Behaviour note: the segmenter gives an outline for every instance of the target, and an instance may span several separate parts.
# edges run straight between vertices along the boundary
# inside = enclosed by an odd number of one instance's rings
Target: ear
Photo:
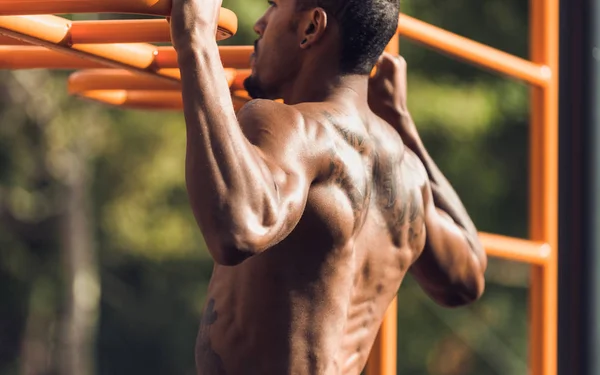
[[[315,8],[307,12],[302,21],[300,30],[300,48],[305,49],[309,48],[320,40],[324,34],[328,24],[327,13],[321,8]]]

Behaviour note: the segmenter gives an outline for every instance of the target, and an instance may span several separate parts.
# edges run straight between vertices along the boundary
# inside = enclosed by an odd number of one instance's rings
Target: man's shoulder
[[[262,99],[253,99],[245,104],[239,111],[237,115],[239,122],[250,121],[257,123],[287,122],[297,121],[301,119],[302,113],[293,106],[287,105],[278,101]]]
[[[312,168],[320,171],[326,164],[325,156],[329,155],[328,150],[327,134],[320,125],[314,115],[315,111],[311,109],[311,105],[290,105],[270,100],[262,100],[258,99],[247,103],[238,113],[238,120],[243,131],[249,141],[271,155],[279,155],[285,158],[293,156],[297,159],[310,164]]]
[[[264,132],[266,129],[268,132],[284,136],[286,134],[291,135],[291,133],[298,137],[306,136],[312,141],[316,141],[323,137],[317,129],[319,122],[315,115],[315,104],[288,105],[277,101],[261,99],[255,99],[245,104],[237,114],[238,120],[242,128],[247,135],[258,132]]]

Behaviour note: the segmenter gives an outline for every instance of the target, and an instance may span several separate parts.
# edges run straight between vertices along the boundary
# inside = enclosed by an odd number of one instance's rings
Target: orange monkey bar
[[[183,108],[183,104],[180,91],[181,87],[179,82],[169,82],[157,80],[152,77],[140,75],[125,70],[103,69],[91,69],[72,73],[68,80],[68,89],[70,94],[111,105],[140,109],[148,109],[179,110]],[[249,100],[248,94],[244,91],[243,80],[250,74],[250,70],[225,69],[225,75],[231,90],[235,109],[237,110]]]
[[[140,19],[138,20],[105,20],[83,21],[68,21],[70,26],[68,30],[62,30],[67,36],[63,39],[70,44],[132,43],[149,42],[147,43],[162,42],[167,43],[171,42],[170,30],[168,22],[164,19]],[[228,38],[235,34],[237,30],[237,19],[234,13],[227,9],[223,8],[220,13],[216,38],[220,41]],[[26,43],[17,39],[0,36],[0,45],[21,45]]]
[[[150,44],[70,44],[70,21],[60,17],[48,15],[40,16],[12,16],[0,17],[0,33],[35,44],[39,44],[54,49],[71,53],[77,56],[84,57],[115,67],[129,69],[147,73],[155,67],[156,47]],[[173,75],[174,71],[155,70],[155,75],[167,79],[179,79],[179,75]]]
[[[157,90],[166,91],[178,91],[182,88],[180,82],[174,81],[167,81],[157,80],[152,77],[136,74],[126,70],[106,69],[89,69],[91,70],[79,71],[74,73],[69,76],[68,83],[68,91],[72,94],[78,94],[85,91],[110,90],[134,90],[153,91]],[[229,83],[233,80],[235,72],[230,69],[226,71],[226,76]]]
[[[165,19],[139,20],[75,21],[71,21],[65,18],[51,15],[39,15],[35,16],[0,16],[0,33],[8,35],[20,40],[22,36],[27,38],[23,40],[27,42],[30,37],[60,45],[106,43],[121,43],[141,41],[148,42],[171,42],[169,26]],[[237,32],[237,16],[231,11],[225,8],[221,8],[216,36],[217,40],[227,39]],[[101,32],[93,37],[93,32]]]
[[[80,93],[82,98],[108,105],[129,109],[152,110],[183,110],[183,103],[180,91],[125,90],[99,90],[97,91],[91,90]],[[239,95],[232,95],[234,110],[237,111],[248,102],[247,93],[241,91]]]
[[[106,69],[90,69],[76,72],[70,75],[68,81],[68,89],[70,93],[75,94],[86,91],[111,90],[132,90],[155,91],[181,91],[181,86],[180,82],[173,82],[156,80],[152,77],[136,74],[126,70]],[[249,76],[251,70],[240,70],[229,68],[225,68],[225,77],[232,91],[243,90],[242,81]]]
[[[21,17],[0,17],[0,32],[13,37],[25,40],[33,44],[38,44],[73,54],[77,56],[84,57],[115,67],[132,69],[140,71],[146,71],[152,68],[155,55],[155,47],[149,44],[92,44],[68,45],[69,31],[69,21],[63,18],[47,15],[49,16]],[[158,76],[172,78],[161,74],[157,73]]]
[[[25,15],[48,14],[89,13],[132,13],[162,16],[169,16],[171,9],[171,0],[0,0],[0,15]]]
[[[23,69],[74,69],[97,68],[103,67],[107,65],[72,54],[67,54],[45,48],[46,47],[29,46],[0,45],[0,69],[10,69],[14,70]]]
[[[0,44],[0,69],[74,69],[101,68],[107,65],[103,64],[72,54],[68,54],[38,46],[4,45]],[[220,46],[219,51],[223,65],[228,68],[240,69],[244,69],[248,67],[253,47],[249,46]],[[178,68],[176,52],[172,47],[155,47],[153,66],[157,69]]]
[[[30,46],[8,46],[0,44],[0,69],[76,69],[99,68],[105,67],[106,65],[72,54],[67,54],[43,47],[28,45]],[[223,65],[228,68],[239,69],[244,69],[248,67],[253,48],[250,46],[219,46],[219,52]],[[155,47],[153,67],[157,69],[162,69],[177,68],[177,55],[173,47]]]
[[[80,93],[82,94],[78,95],[82,98],[108,105],[131,109],[158,110],[181,110],[183,107],[182,102],[181,93],[177,91],[127,90],[91,90]]]

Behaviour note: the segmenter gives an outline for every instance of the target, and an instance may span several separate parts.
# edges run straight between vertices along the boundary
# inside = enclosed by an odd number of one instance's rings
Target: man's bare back
[[[298,372],[309,374],[359,374],[363,368],[387,307],[395,295],[406,272],[423,249],[425,238],[423,195],[428,182],[425,169],[411,151],[405,148],[399,135],[388,125],[374,115],[336,107],[330,104],[298,105],[305,118],[304,132],[315,135],[310,146],[320,151],[324,166],[322,177],[311,186],[303,216],[292,232],[281,243],[233,268],[216,266],[208,293],[208,302],[198,339],[198,362],[203,374],[289,374]]]
[[[393,0],[351,3],[343,12],[354,13],[351,24],[332,20],[336,11],[310,5],[321,0],[275,0],[254,27],[259,37],[253,62],[253,73],[245,85],[251,94],[268,99],[283,98],[286,105],[269,100],[253,100],[235,115],[213,33],[220,4],[219,0],[174,0],[171,25],[172,41],[178,53],[187,130],[186,182],[190,203],[215,264],[196,345],[198,375],[293,374],[354,375],[362,371],[386,309],[409,271],[433,300],[445,306],[460,306],[478,299],[483,291],[486,259],[475,228],[456,193],[428,155],[406,107],[406,67],[403,60],[384,54],[378,64],[378,74],[369,80],[374,48],[378,57],[396,29],[398,7]],[[355,67],[332,63],[340,59],[339,39],[343,37],[364,49]],[[341,0],[330,3],[349,4]]]

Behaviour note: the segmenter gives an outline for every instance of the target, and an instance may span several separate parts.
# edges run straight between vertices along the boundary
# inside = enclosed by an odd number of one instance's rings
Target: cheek
[[[283,50],[271,51],[266,59],[260,63],[260,69],[256,71],[260,77],[262,82],[268,86],[279,85],[284,82],[291,79],[297,70],[297,60],[294,55]]]
[[[272,69],[282,73],[295,70],[299,63],[298,48],[296,45],[296,38],[289,35],[281,35],[273,39],[269,45],[269,49],[266,54],[268,57],[268,66],[263,66],[262,69]]]

